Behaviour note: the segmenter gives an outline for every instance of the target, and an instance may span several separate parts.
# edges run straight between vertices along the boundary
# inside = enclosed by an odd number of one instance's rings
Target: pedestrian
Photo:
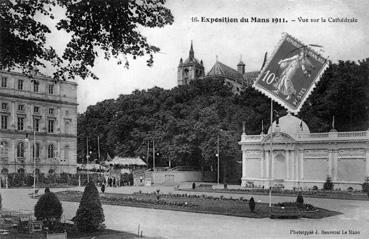
[[[112,180],[109,176],[108,181],[109,188],[110,187],[112,187]]]
[[[113,178],[113,187],[117,186],[116,185],[116,178]]]
[[[101,187],[101,191],[104,195],[105,189],[105,185],[106,184],[102,183]]]

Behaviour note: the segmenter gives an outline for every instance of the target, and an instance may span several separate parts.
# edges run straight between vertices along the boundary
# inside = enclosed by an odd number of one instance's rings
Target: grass
[[[129,194],[111,194],[108,193],[100,195],[101,202],[104,204],[111,205],[125,206],[169,210],[173,210],[190,212],[227,215],[232,216],[255,218],[264,218],[269,217],[269,207],[267,203],[256,203],[255,212],[251,212],[248,205],[248,200],[244,199],[231,199],[218,197],[194,195],[172,194],[160,194],[160,198],[158,199],[156,194],[139,193]],[[338,212],[326,210],[327,209],[317,208],[318,210],[314,212],[310,211],[301,211],[302,217],[315,219],[327,217],[339,214]],[[74,191],[64,191],[55,193],[61,201],[66,201],[79,202],[82,196],[82,192]]]

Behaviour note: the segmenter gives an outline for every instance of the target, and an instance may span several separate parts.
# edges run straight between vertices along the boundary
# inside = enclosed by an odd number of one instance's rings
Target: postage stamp
[[[263,68],[256,81],[254,82],[253,87],[283,106],[289,111],[297,114],[305,101],[311,93],[322,74],[328,65],[328,60],[315,51],[309,46],[304,44],[285,32],[272,55]]]

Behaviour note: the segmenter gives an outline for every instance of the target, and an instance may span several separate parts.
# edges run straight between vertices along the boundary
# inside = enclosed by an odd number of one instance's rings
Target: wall
[[[202,181],[203,177],[202,176],[202,172],[200,171],[157,171],[152,173],[153,183],[156,184],[160,184],[173,185],[184,182],[193,182]]]

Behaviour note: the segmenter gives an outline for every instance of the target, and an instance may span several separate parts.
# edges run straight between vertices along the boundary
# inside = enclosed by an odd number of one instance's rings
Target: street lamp
[[[219,180],[220,176],[219,177],[220,165],[220,154],[219,139],[219,133],[218,131],[217,140],[217,151],[216,155],[217,159],[217,184],[219,184]]]

